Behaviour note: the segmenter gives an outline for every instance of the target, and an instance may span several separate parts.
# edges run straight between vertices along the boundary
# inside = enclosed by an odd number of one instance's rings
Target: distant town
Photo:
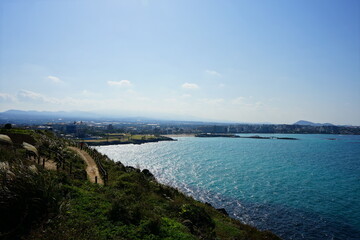
[[[0,124],[4,127],[13,127],[48,130],[53,132],[60,136],[68,138],[87,139],[100,139],[105,137],[110,134],[121,134],[136,135],[138,134],[159,136],[164,135],[194,134],[205,133],[221,134],[226,133],[230,134],[253,133],[269,133],[300,134],[345,134],[360,135],[360,126],[339,126],[328,123],[321,124],[304,121],[299,121],[293,124],[254,124],[232,123],[201,122],[191,121],[170,121],[134,118],[115,120],[117,119],[91,119],[91,116],[71,116],[60,112],[49,114],[20,111],[14,112],[14,110],[9,112],[0,113]]]

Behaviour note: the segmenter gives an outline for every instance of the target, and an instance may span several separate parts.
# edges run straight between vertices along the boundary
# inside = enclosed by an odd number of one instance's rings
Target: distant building
[[[67,124],[65,130],[67,134],[75,134],[76,132],[76,128],[77,130],[76,125],[77,124],[69,124],[68,126]]]

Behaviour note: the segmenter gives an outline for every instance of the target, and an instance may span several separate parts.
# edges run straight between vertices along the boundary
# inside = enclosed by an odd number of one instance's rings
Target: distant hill
[[[308,121],[304,120],[300,120],[293,124],[294,125],[310,126],[335,126],[334,124],[328,123],[315,123]]]

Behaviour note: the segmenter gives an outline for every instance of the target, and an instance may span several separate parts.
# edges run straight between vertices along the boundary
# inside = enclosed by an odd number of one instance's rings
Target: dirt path
[[[86,169],[87,174],[90,181],[90,182],[95,183],[95,178],[97,175],[97,182],[102,185],[103,185],[103,180],[100,175],[99,172],[99,170],[95,162],[91,156],[86,152],[75,147],[67,147],[70,149],[76,152],[85,162],[87,166]]]

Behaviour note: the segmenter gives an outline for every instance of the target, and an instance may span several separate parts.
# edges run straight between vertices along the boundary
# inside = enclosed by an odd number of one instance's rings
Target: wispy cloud
[[[130,89],[126,90],[127,95],[128,94],[137,95],[138,93],[139,92],[132,90],[134,89]]]
[[[85,96],[86,97],[97,97],[102,95],[100,93],[96,93],[88,90],[86,89],[85,89],[81,91],[81,95]]]
[[[238,97],[232,100],[233,105],[234,104],[238,104],[239,105],[244,104],[245,97]]]
[[[47,75],[47,79],[54,83],[59,84],[60,83],[64,83],[61,79],[55,76],[50,76],[52,75],[48,76]]]
[[[237,97],[231,101],[233,104],[242,106],[247,107],[251,107],[256,108],[264,106],[263,102],[259,101],[254,102],[252,99],[252,97],[247,98],[243,97]]]
[[[187,89],[197,89],[200,87],[196,84],[194,83],[184,83],[182,86],[182,88]]]
[[[216,71],[214,70],[205,70],[205,72],[206,74],[218,77],[222,77],[222,75]]]
[[[16,97],[10,94],[6,93],[0,93],[0,100],[5,101],[16,101]]]
[[[128,80],[122,80],[118,81],[109,81],[106,83],[110,86],[128,87],[132,86],[131,82]]]
[[[175,103],[179,101],[175,98],[166,98],[165,100],[166,102]]]
[[[191,94],[185,94],[181,95],[181,98],[190,98],[191,96]]]
[[[43,95],[39,93],[34,92],[27,90],[20,90],[18,94],[18,96],[26,98],[35,99],[39,99],[43,98]]]
[[[20,100],[31,101],[35,101],[49,103],[59,103],[59,99],[58,101],[57,99],[48,97],[42,94],[27,90],[20,90],[18,93],[18,99]]]
[[[91,96],[84,96],[80,98],[76,98],[68,96],[64,96],[60,98],[49,97],[49,96],[39,93],[27,90],[20,90],[17,94],[15,99],[21,103],[31,104],[35,104],[39,107],[42,106],[46,106],[46,109],[63,109],[63,107],[69,107],[88,108],[91,106],[101,106],[105,108],[108,106],[112,106],[116,103],[120,103],[121,99],[114,99],[109,101],[108,99],[103,100],[99,100]],[[95,94],[85,90],[81,94]]]
[[[225,100],[221,98],[213,98],[215,99],[203,98],[205,99],[201,99],[200,101],[207,104],[214,105],[218,105],[225,102]]]

